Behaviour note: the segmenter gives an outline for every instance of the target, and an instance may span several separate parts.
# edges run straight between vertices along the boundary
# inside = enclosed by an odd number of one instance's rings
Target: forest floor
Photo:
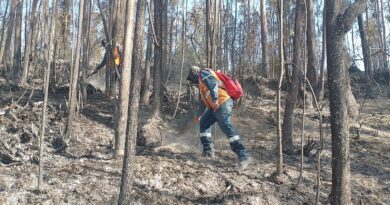
[[[304,158],[304,169],[302,181],[298,187],[300,155],[284,156],[284,167],[286,179],[283,185],[273,183],[271,175],[275,170],[276,154],[276,133],[274,115],[276,109],[273,99],[261,99],[257,105],[251,104],[249,99],[245,104],[235,111],[233,120],[254,160],[254,164],[245,170],[239,170],[237,158],[230,149],[227,138],[218,129],[215,137],[216,155],[214,159],[202,159],[197,125],[185,126],[185,118],[180,116],[170,120],[168,115],[163,115],[156,129],[164,136],[161,146],[151,149],[140,149],[131,168],[134,172],[134,181],[131,191],[132,204],[314,204],[316,193],[316,158],[313,151],[310,156]],[[115,204],[118,196],[121,175],[122,159],[113,159],[113,143],[114,135],[112,115],[113,107],[111,100],[100,93],[90,95],[89,100],[74,122],[74,134],[65,153],[57,153],[58,139],[62,135],[66,119],[64,112],[66,91],[59,91],[49,96],[48,117],[44,145],[44,192],[37,193],[38,157],[38,133],[40,121],[43,95],[41,90],[35,90],[29,101],[31,90],[14,87],[4,79],[0,80],[0,204]],[[362,112],[356,122],[351,122],[351,171],[353,204],[390,204],[390,99],[378,98],[364,101]],[[328,204],[328,198],[331,188],[331,145],[329,121],[329,111],[324,108],[324,150],[321,156],[321,169],[320,204]],[[314,109],[308,109],[305,115],[305,141],[309,138],[319,141],[318,116]],[[295,142],[298,150],[302,112],[298,108],[295,115],[294,128]],[[143,107],[140,113],[141,123],[147,123],[148,109]],[[360,139],[355,136],[360,126],[361,121]],[[26,91],[25,95],[16,103],[17,99]]]

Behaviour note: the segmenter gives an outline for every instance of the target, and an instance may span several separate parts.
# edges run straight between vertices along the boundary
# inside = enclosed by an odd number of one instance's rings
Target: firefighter
[[[92,73],[87,76],[89,77],[95,74],[102,68],[107,64],[108,54],[109,56],[109,50],[107,50],[111,47],[107,47],[107,46],[104,40],[101,41],[101,46],[106,49],[105,54],[100,64],[98,64]],[[120,68],[122,64],[122,60],[123,48],[118,44],[117,43],[113,54],[114,59],[114,63],[117,68],[119,68],[119,73],[121,69]]]
[[[231,119],[233,104],[233,100],[223,88],[223,84],[213,70],[205,68],[204,70],[196,66],[191,66],[187,79],[190,83],[199,85],[200,94],[202,102],[199,103],[199,111],[195,120],[200,123],[200,140],[203,146],[203,151],[202,156],[210,158],[214,158],[214,148],[213,139],[211,133],[211,126],[217,121],[221,129],[227,136],[229,140],[231,149],[238,157],[242,169],[247,168],[252,163],[252,159],[243,144],[238,133],[232,124]]]

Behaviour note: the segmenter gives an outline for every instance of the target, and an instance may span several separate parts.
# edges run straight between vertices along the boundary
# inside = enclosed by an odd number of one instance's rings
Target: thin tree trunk
[[[53,12],[52,16],[50,29],[46,28],[46,35],[49,35],[49,42],[48,49],[46,57],[46,61],[47,63],[45,68],[44,77],[44,88],[43,86],[44,93],[44,97],[42,111],[42,117],[40,133],[39,144],[39,165],[38,186],[38,190],[42,190],[43,182],[43,168],[44,164],[43,155],[43,148],[45,129],[46,114],[46,110],[48,98],[49,77],[50,75],[50,63],[52,60],[53,41],[55,37],[56,18],[57,16],[57,0],[53,0]],[[47,9],[49,5],[47,3]],[[48,23],[46,26],[49,27]]]
[[[125,142],[127,126],[128,117],[129,97],[129,93],[131,77],[132,69],[132,58],[131,58],[133,51],[133,41],[132,41],[134,34],[134,15],[135,1],[127,1],[126,19],[130,18],[128,21],[126,20],[126,29],[125,44],[123,58],[123,68],[122,75],[120,83],[119,97],[119,101],[118,110],[119,110],[118,117],[118,121],[116,125],[115,136],[115,157],[123,156],[125,152]]]
[[[238,0],[235,0],[235,10],[234,23],[233,27],[234,27],[233,35],[231,45],[231,53],[230,51],[231,59],[231,67],[232,65],[233,76],[235,76],[235,68],[236,64],[235,59],[236,52],[235,51],[235,44],[237,32],[237,27],[238,9]]]
[[[162,12],[162,59],[162,68],[161,66],[162,74],[161,72],[163,81],[162,82],[162,86],[164,86],[167,78],[168,70],[168,59],[170,54],[169,50],[168,39],[168,29],[170,25],[169,24],[168,18],[169,0],[161,0],[162,2],[161,12]]]
[[[344,37],[359,14],[361,14],[364,10],[367,0],[357,0],[350,6],[344,10],[343,1],[329,0],[326,3],[327,12],[326,16],[327,54],[328,76],[330,111],[331,130],[332,136],[332,186],[330,200],[332,205],[338,205],[351,204],[350,162],[349,143],[348,105],[348,75],[346,62],[344,62]]]
[[[91,14],[92,4],[91,0],[86,0],[86,3],[84,7],[83,28],[85,34],[86,34],[83,38],[83,52],[82,81],[82,99],[84,105],[87,101],[87,73],[89,65],[89,57],[90,37],[89,39],[90,33],[90,26]]]
[[[279,2],[280,11],[279,20],[279,30],[280,34],[279,43],[280,70],[278,82],[277,101],[277,123],[278,121],[277,136],[278,141],[277,144],[277,163],[276,174],[277,178],[281,178],[283,174],[283,159],[282,146],[283,148],[282,139],[282,133],[281,112],[281,89],[283,76],[284,68],[284,47],[283,43],[284,35],[284,31],[283,8],[284,2],[285,1],[281,0]]]
[[[186,0],[182,2],[182,33],[181,40],[182,44],[181,63],[180,76],[179,89],[177,97],[177,101],[175,109],[173,116],[173,118],[175,117],[180,103],[180,97],[182,86],[182,78],[184,65],[185,57],[184,59],[185,54],[186,38],[185,40],[186,28],[186,22],[187,4],[187,0]]]
[[[210,68],[211,66],[211,54],[212,50],[211,45],[211,41],[210,37],[211,35],[211,31],[210,8],[211,4],[210,0],[206,0],[206,30],[205,34],[206,50],[206,67]]]
[[[167,73],[165,78],[164,79],[164,84],[165,86],[168,82],[171,76],[172,70],[173,70],[171,62],[172,57],[173,35],[173,24],[175,20],[176,19],[172,18],[169,28],[169,32],[165,35],[169,35],[169,42],[167,39],[166,52],[166,61],[165,72],[163,73]]]
[[[322,46],[322,51],[321,62],[320,75],[319,88],[318,95],[317,97],[319,102],[321,102],[324,96],[324,92],[325,88],[324,89],[325,77],[325,71],[324,73],[326,62],[326,4],[324,4],[323,13],[323,30],[322,41],[323,39]]]
[[[106,63],[105,82],[106,80],[105,87],[105,94],[108,95],[109,95],[110,87],[110,74],[109,70],[111,62],[111,57],[112,55],[110,50],[109,47],[104,49],[108,50],[105,52],[109,52],[108,54],[108,58]],[[100,12],[100,17],[101,15],[104,30],[105,34],[106,43],[108,44],[111,41],[110,38],[109,32],[110,28],[108,27],[106,18],[104,17],[103,10],[101,6],[100,0],[97,0],[98,7]]]
[[[2,27],[0,37],[0,56],[4,56],[2,55],[3,50],[2,47],[3,49],[2,44],[3,46],[3,40],[5,29],[7,23],[7,19],[6,17],[8,13],[9,5],[9,4],[11,0],[7,0],[7,2],[3,16],[2,25]]]
[[[155,116],[159,116],[161,111],[161,101],[162,85],[163,79],[162,81],[163,51],[163,43],[161,42],[162,36],[162,4],[161,0],[154,0],[154,12],[155,34],[157,37],[154,52],[154,59],[153,92],[153,115]]]
[[[219,17],[219,13],[218,9],[219,5],[219,0],[215,0],[214,3],[214,14],[211,38],[211,53],[210,60],[211,58],[210,64],[211,62],[210,68],[215,69],[216,69],[216,64],[217,46],[217,34],[219,29],[218,27]]]
[[[152,30],[153,19],[154,15],[153,16],[154,10],[154,6],[153,0],[151,0],[150,3],[149,10],[148,8],[149,14],[149,22],[148,35],[147,44],[146,55],[144,73],[144,77],[142,82],[143,82],[141,90],[141,102],[145,105],[149,105],[150,103],[150,97],[151,93],[150,86],[151,80],[150,75],[151,71],[152,59],[153,47],[154,47],[153,43]]]
[[[84,0],[79,0],[79,7],[78,9],[79,13],[77,39],[75,52],[72,65],[72,73],[69,92],[70,99],[69,102],[68,117],[65,132],[65,137],[68,138],[72,136],[73,132],[73,127],[72,129],[75,114],[76,110],[75,110],[77,102],[77,86],[79,74],[79,66],[81,47],[82,41],[81,43],[83,33],[82,26],[83,18],[84,4]]]
[[[318,86],[317,67],[316,43],[315,23],[314,12],[313,8],[314,6],[314,0],[307,0],[307,32],[306,30],[307,36],[306,40],[307,44],[307,59],[308,57],[307,66],[307,76],[309,80],[311,85],[313,85],[315,90],[318,90]]]
[[[39,0],[33,0],[32,6],[32,10],[30,14],[30,29],[27,35],[27,37],[24,55],[24,61],[22,75],[20,81],[20,85],[22,85],[26,83],[26,80],[28,76],[29,65],[31,48],[32,46],[32,40],[33,34],[35,30],[35,23],[32,22],[36,22],[36,12],[38,1]]]
[[[137,136],[138,115],[140,94],[141,84],[141,69],[131,69],[132,68],[142,68],[142,62],[144,43],[144,33],[143,35],[145,20],[145,16],[146,0],[139,0],[137,4],[137,11],[136,24],[134,40],[134,51],[132,56],[133,60],[132,65],[133,66],[129,65],[131,71],[132,72],[130,101],[128,113],[129,117],[128,124],[128,128],[126,137],[125,150],[125,156],[123,160],[123,165],[122,174],[121,185],[118,204],[130,204],[126,199],[128,191],[127,190],[127,186],[131,186],[133,179],[133,169],[128,168],[134,164],[135,151]],[[128,44],[132,44],[132,39],[129,35],[133,35],[132,31],[135,27],[128,24],[133,24],[134,20],[133,14],[131,18],[126,18],[126,27],[131,29],[130,34],[126,28],[125,42]],[[132,12],[126,11],[127,15]],[[131,3],[135,4],[135,1],[131,1]],[[132,20],[127,23],[127,19]],[[127,8],[133,11],[133,8]],[[129,59],[131,59],[130,54],[129,52]]]
[[[228,20],[224,21],[224,27],[223,25],[224,31],[224,35],[223,40],[224,38],[223,46],[224,50],[223,53],[223,70],[226,71],[229,69],[229,35],[230,17],[230,10],[231,12],[230,5],[230,0],[227,0],[227,4],[225,10],[225,16],[228,16]]]
[[[357,17],[358,21],[359,31],[361,42],[363,54],[364,68],[367,80],[366,95],[366,96],[370,97],[374,97],[372,96],[373,92],[372,87],[373,85],[371,81],[372,81],[372,73],[371,56],[367,39],[366,34],[364,27],[362,14]]]
[[[15,16],[14,29],[14,46],[13,65],[13,79],[17,79],[21,68],[21,44],[22,46],[21,38],[22,22],[23,14],[22,9],[23,11],[23,0],[20,0],[17,4]]]
[[[306,22],[304,15],[306,11],[305,6],[303,0],[297,0],[296,7],[297,5],[295,20],[295,27],[294,50],[294,54],[293,59],[291,83],[289,84],[288,91],[285,108],[284,116],[282,133],[283,141],[283,149],[287,154],[292,154],[294,149],[293,134],[293,114],[296,106],[298,102],[298,95],[301,82],[301,78],[302,74],[299,70],[300,69],[302,70],[304,66],[306,57],[303,55],[304,43],[306,41],[304,33],[306,34],[304,29]]]
[[[3,53],[2,62],[6,67],[6,71],[8,72],[11,62],[13,52],[8,52],[11,51],[11,41],[14,29],[15,13],[17,12],[15,12],[17,4],[17,0],[10,0],[11,2],[10,13],[9,18],[7,31],[7,35],[6,39]]]
[[[385,15],[384,12],[385,12],[383,4],[383,0],[377,0],[380,1],[381,10],[380,14],[381,12],[382,29],[383,36],[382,34],[383,40],[383,49],[382,53],[383,63],[383,69],[389,68],[388,67],[388,61],[387,54],[388,56],[387,49],[387,44],[386,37],[387,39],[386,32],[386,25],[388,25],[388,23],[386,23],[384,16]],[[389,10],[390,12],[390,7]]]
[[[269,65],[268,40],[267,18],[266,5],[265,0],[261,0],[260,4],[261,12],[261,34],[262,54],[262,73],[264,77],[269,78],[269,70],[270,66]]]
[[[117,66],[115,65],[113,55],[115,52],[117,42],[116,38],[119,33],[118,23],[119,13],[119,8],[120,2],[118,1],[113,0],[112,4],[113,8],[111,15],[111,42],[113,43],[110,43],[111,47],[109,47],[111,52],[109,56],[109,61],[108,65],[110,65],[108,69],[110,78],[109,96],[116,98],[117,82],[116,72]],[[124,145],[124,142],[120,144]]]
[[[57,57],[58,59],[58,39],[56,39],[54,44],[53,59],[51,63],[51,70],[49,84],[49,92],[51,92],[51,93],[55,92],[57,82],[56,81],[56,62],[55,64]]]

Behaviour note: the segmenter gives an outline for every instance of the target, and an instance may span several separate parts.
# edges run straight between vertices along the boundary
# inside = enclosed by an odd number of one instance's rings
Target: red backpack
[[[227,74],[222,73],[219,69],[218,71],[215,72],[216,74],[223,83],[228,94],[233,100],[237,100],[243,96],[243,90],[241,85],[238,80],[232,77],[231,77]]]

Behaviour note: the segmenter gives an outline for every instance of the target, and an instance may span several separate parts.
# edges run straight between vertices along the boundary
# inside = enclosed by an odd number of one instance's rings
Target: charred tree
[[[72,64],[72,73],[69,90],[69,98],[68,117],[65,132],[65,138],[68,138],[72,136],[73,132],[73,127],[72,129],[75,113],[76,113],[77,95],[77,87],[79,75],[79,68],[80,56],[82,40],[82,36],[83,32],[82,27],[83,18],[84,4],[84,0],[79,0],[79,6],[78,11],[79,11],[77,39],[75,52]]]
[[[126,19],[126,30],[124,53],[123,58],[123,68],[122,75],[120,83],[118,112],[118,122],[116,123],[115,136],[115,157],[123,156],[125,152],[125,142],[127,126],[128,117],[129,97],[129,93],[131,77],[132,69],[132,64],[133,42],[132,40],[134,35],[134,25],[133,23],[134,19],[134,15],[135,1],[127,1],[126,13],[127,17],[125,19],[129,18],[129,23]]]
[[[298,101],[298,95],[302,77],[302,70],[304,66],[306,57],[305,57],[303,52],[305,41],[305,26],[306,22],[305,17],[305,6],[303,0],[297,0],[296,7],[295,23],[294,36],[294,44],[293,42],[294,50],[293,49],[294,54],[293,57],[291,81],[288,85],[288,92],[286,100],[282,131],[283,143],[283,151],[289,154],[292,154],[294,150],[293,133],[293,117],[294,111]]]
[[[261,35],[262,55],[262,73],[264,77],[269,78],[269,72],[270,68],[269,64],[268,41],[268,35],[267,22],[267,18],[266,5],[265,0],[261,0],[260,4],[261,12]]]
[[[364,28],[362,13],[357,17],[358,21],[359,31],[361,42],[363,54],[364,67],[366,76],[368,83],[367,87],[366,88],[366,96],[371,97],[372,93],[372,87],[373,85],[371,81],[372,81],[372,69],[371,56],[367,38],[366,36],[366,32]]]
[[[210,37],[211,31],[210,8],[211,4],[210,0],[206,0],[206,28],[205,35],[206,59],[206,67],[210,68],[211,64],[211,39]]]
[[[37,6],[38,4],[38,0],[33,0],[32,5],[32,9],[30,15],[30,24],[29,22],[30,27],[27,37],[25,49],[24,54],[24,61],[22,73],[19,83],[21,85],[25,84],[28,76],[29,65],[30,59],[30,53],[31,51],[33,34],[35,29],[35,23],[37,18],[36,15]]]
[[[138,0],[137,7],[136,25],[135,29],[134,44],[134,49],[132,57],[133,59],[131,69],[132,74],[131,77],[130,96],[129,113],[127,136],[126,134],[125,152],[125,156],[123,160],[123,165],[122,174],[121,185],[118,204],[125,204],[126,202],[127,186],[131,186],[133,179],[133,170],[129,167],[134,163],[135,151],[137,135],[138,115],[140,95],[141,83],[141,71],[143,55],[144,39],[143,30],[144,32],[146,0]],[[126,31],[126,45],[132,43],[132,39],[127,39],[129,34]],[[126,22],[126,28],[132,29],[135,27],[127,24],[130,22]],[[134,21],[133,17],[129,18],[125,18],[131,20],[130,25]],[[134,3],[136,1],[130,1]],[[128,15],[129,11],[126,12]]]
[[[2,63],[4,64],[6,68],[6,72],[8,72],[10,68],[11,64],[11,59],[13,59],[13,53],[11,47],[12,38],[14,29],[16,8],[17,4],[17,0],[10,0],[11,2],[10,13],[8,22],[7,33],[6,37],[5,44],[3,51]]]
[[[3,49],[2,44],[3,46],[3,40],[5,29],[7,23],[6,19],[7,20],[6,16],[7,16],[9,8],[10,0],[8,0],[7,2],[6,0],[6,4],[5,9],[3,14],[2,25],[0,37],[0,56],[2,56]]]
[[[90,39],[90,30],[91,14],[92,4],[91,0],[86,0],[84,8],[83,26],[83,30],[85,34],[85,36],[83,36],[83,49],[82,70],[82,81],[81,85],[82,99],[84,105],[87,101],[87,74],[89,65],[89,61]]]
[[[119,33],[119,29],[118,25],[120,9],[120,1],[111,0],[110,6],[112,5],[111,19],[110,28],[111,26],[110,32],[111,30],[111,43],[107,42],[110,46],[107,47],[111,50],[110,51],[108,63],[108,67],[106,66],[107,71],[109,79],[109,96],[116,98],[117,92],[117,80],[118,82],[116,71],[118,69],[114,62],[114,55],[116,48],[117,40],[117,36]]]
[[[321,102],[324,96],[325,84],[325,71],[324,73],[326,62],[326,21],[326,4],[324,4],[323,11],[323,22],[322,41],[322,48],[320,73],[319,85],[318,83],[319,88],[317,94],[317,98],[319,102]]]
[[[23,7],[23,0],[19,0],[17,4],[15,12],[14,29],[14,42],[13,67],[13,79],[17,79],[21,68],[21,57],[22,53],[21,52],[22,39],[21,37],[22,25],[23,11],[22,13]]]
[[[366,4],[367,0],[357,0],[345,10],[343,7],[345,1],[329,0],[325,2],[326,4],[326,23],[327,45],[328,84],[329,88],[329,92],[332,144],[332,186],[330,198],[331,204],[338,205],[351,204],[350,162],[349,143],[348,104],[348,75],[346,63],[343,58],[344,52],[344,36],[350,29],[357,16],[363,12]]]
[[[153,38],[152,34],[153,30],[152,31],[153,21],[154,14],[153,16],[154,11],[153,0],[151,0],[150,3],[149,10],[148,8],[149,14],[149,19],[148,32],[149,34],[147,38],[147,43],[146,54],[145,65],[142,84],[141,91],[141,102],[145,105],[149,105],[150,101],[151,89],[150,91],[151,77],[152,56],[154,44],[153,43]]]
[[[385,11],[383,3],[383,0],[377,0],[380,1],[381,11],[381,16],[382,26],[381,24],[382,29],[382,33],[383,41],[382,39],[383,45],[382,44],[383,49],[382,53],[383,63],[383,69],[387,69],[388,67],[388,57],[386,56],[390,55],[387,53],[387,46],[386,25],[388,25],[385,21],[384,15]],[[390,11],[390,8],[389,9]]]
[[[279,12],[279,30],[280,34],[279,39],[279,50],[280,70],[278,82],[277,99],[277,121],[278,125],[277,130],[277,159],[276,178],[278,182],[282,182],[283,168],[283,152],[282,133],[281,112],[281,90],[283,77],[284,67],[284,47],[283,43],[284,35],[284,21],[283,8],[284,2],[285,1],[281,0],[279,2],[280,11]]]
[[[307,77],[310,83],[314,88],[316,90],[318,90],[318,86],[317,67],[316,46],[315,22],[314,13],[313,6],[314,8],[314,0],[307,0],[307,28],[306,32],[307,36],[306,40],[307,44]]]
[[[153,85],[153,115],[155,116],[159,116],[161,111],[161,103],[162,83],[163,81],[162,76],[163,58],[162,25],[162,21],[163,11],[162,4],[161,0],[154,0],[154,26],[156,38],[155,38],[154,61]]]

